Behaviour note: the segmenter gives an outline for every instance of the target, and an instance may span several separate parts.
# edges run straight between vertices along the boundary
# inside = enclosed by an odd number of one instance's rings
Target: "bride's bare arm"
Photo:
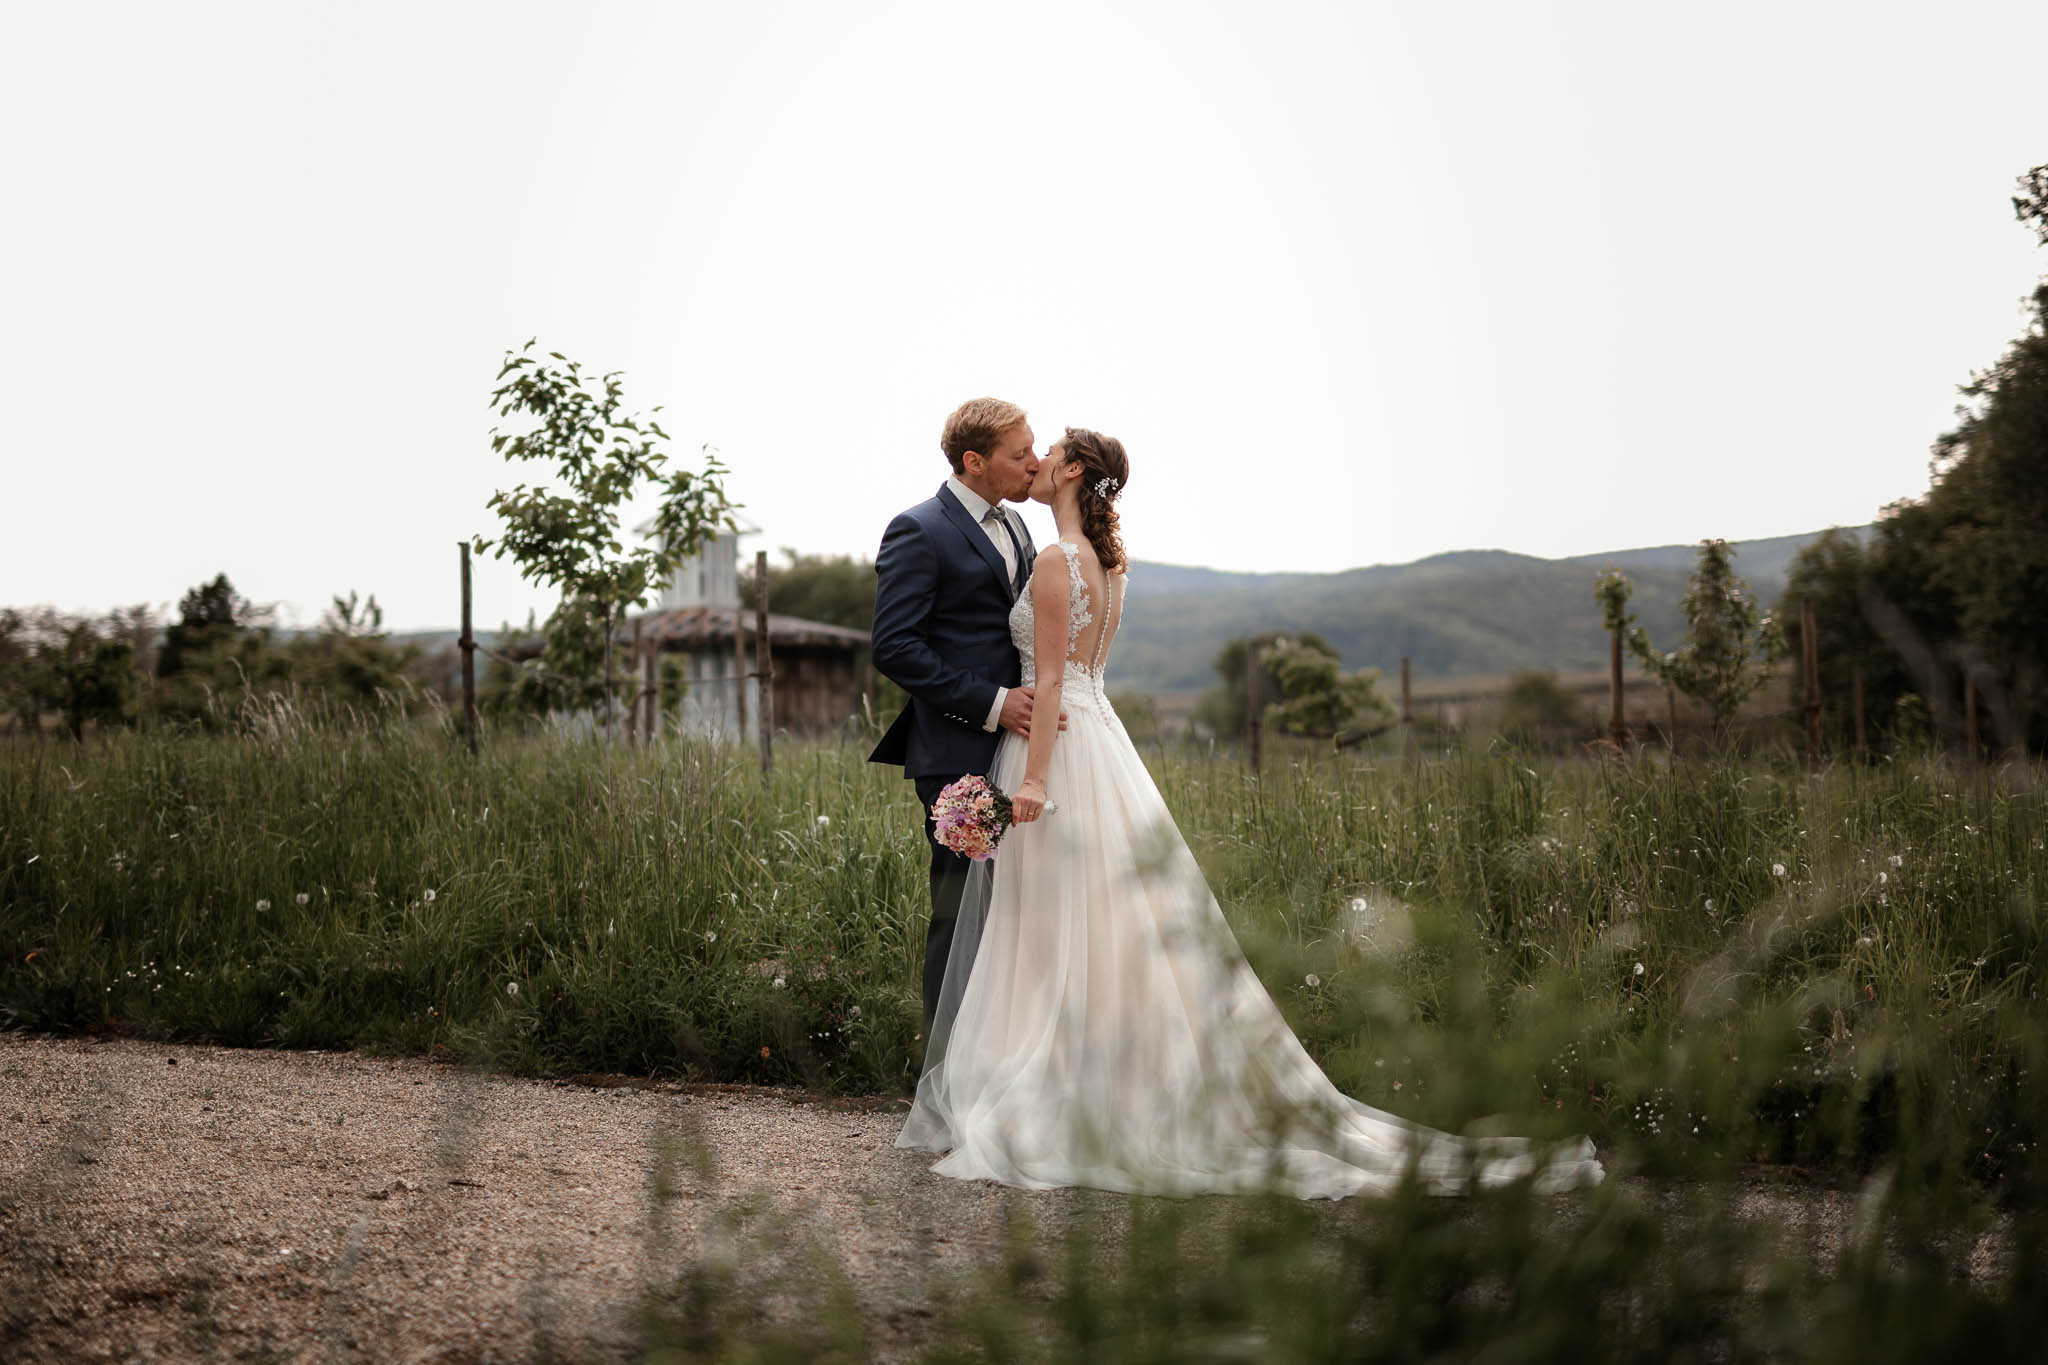
[[[1060,716],[1066,660],[1070,587],[1063,553],[1056,544],[1039,553],[1027,589],[1032,595],[1034,622],[1033,648],[1037,678],[1032,710],[1037,717]],[[1012,798],[1013,820],[1020,825],[1038,819],[1047,798],[1046,776],[1059,728],[1058,724],[1034,724],[1029,737],[1025,776]]]

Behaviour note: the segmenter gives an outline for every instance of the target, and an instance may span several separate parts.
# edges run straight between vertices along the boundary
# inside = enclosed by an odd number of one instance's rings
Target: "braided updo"
[[[1114,503],[1128,483],[1128,459],[1121,441],[1090,430],[1068,427],[1064,436],[1064,458],[1081,466],[1079,505],[1082,527],[1106,573],[1126,570],[1127,561],[1119,530],[1119,516]],[[1114,480],[1112,485],[1104,487],[1103,480]]]

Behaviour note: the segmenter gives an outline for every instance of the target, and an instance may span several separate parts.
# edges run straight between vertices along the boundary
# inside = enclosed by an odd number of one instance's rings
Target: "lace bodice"
[[[1088,658],[1079,657],[1081,647],[1088,643],[1089,628],[1095,623],[1093,598],[1080,569],[1078,545],[1064,540],[1057,542],[1066,560],[1069,582],[1067,648],[1062,701],[1070,716],[1077,708],[1110,715],[1103,679],[1108,649],[1122,622],[1127,573],[1111,576],[1108,592],[1116,597],[1100,629],[1095,632]],[[1013,607],[1009,617],[1010,634],[1022,662],[1022,685],[1036,687],[1035,610],[1028,585]]]

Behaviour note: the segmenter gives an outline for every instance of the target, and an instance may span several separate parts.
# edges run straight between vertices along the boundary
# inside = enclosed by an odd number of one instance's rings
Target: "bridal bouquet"
[[[933,804],[932,815],[937,841],[946,848],[976,861],[986,861],[994,856],[997,842],[1012,823],[1011,800],[981,776],[969,775],[956,780],[943,789]]]
[[[933,803],[932,812],[936,839],[943,847],[977,861],[986,861],[994,857],[997,843],[1014,822],[1011,799],[980,775],[966,775],[945,787]],[[1057,802],[1046,801],[1042,814],[1051,815],[1059,810]]]

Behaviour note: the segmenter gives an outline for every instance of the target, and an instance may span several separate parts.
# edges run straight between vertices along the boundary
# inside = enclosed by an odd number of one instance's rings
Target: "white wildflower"
[[[1903,860],[1902,855],[1889,855],[1888,862],[1893,869],[1901,868],[1903,864]]]
[[[423,890],[422,899],[424,903],[430,904],[434,902],[437,894],[433,888]]]
[[[717,933],[714,929],[713,931],[706,931],[703,936],[706,943],[715,943],[718,937]]]
[[[259,912],[267,912],[271,907],[271,902],[267,899],[259,899],[255,905],[255,909]]]
[[[1322,983],[1321,979],[1316,973],[1308,973],[1305,978],[1305,984],[1312,989],[1319,987]]]
[[[1710,913],[1715,911],[1715,901],[1711,898],[1707,898],[1704,903],[1705,910]]]
[[[1646,968],[1644,963],[1637,961],[1633,967],[1633,975],[1640,977],[1645,974]]]
[[[829,815],[820,814],[816,819],[816,823],[819,828],[829,828],[831,821]]]
[[[848,1015],[849,1018],[857,1018],[861,1017],[862,1011],[860,1005],[854,1005],[849,1008]]]
[[[1786,868],[1784,864],[1775,862],[1772,866],[1772,872],[1773,876],[1783,878],[1786,874]]]
[[[771,983],[773,989],[781,990],[786,988],[786,979],[781,976],[776,976]]]
[[[294,900],[297,905],[304,906],[308,904],[310,900],[310,894],[305,892],[300,892],[295,895]]]
[[[1880,871],[1878,880],[1880,885],[1888,884],[1888,872]]]
[[[505,988],[507,995],[515,997],[519,994],[519,985],[517,981],[508,981]]]

